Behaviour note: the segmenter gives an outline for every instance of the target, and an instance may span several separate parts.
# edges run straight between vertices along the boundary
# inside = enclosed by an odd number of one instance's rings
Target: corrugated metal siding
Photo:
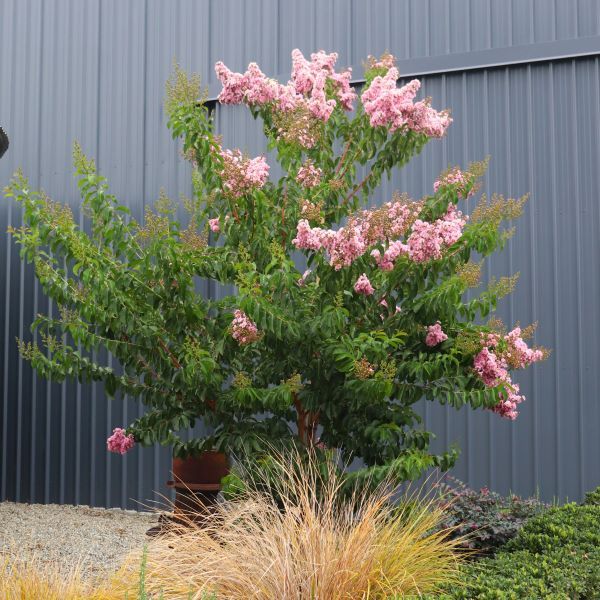
[[[174,56],[186,67],[204,73],[206,82],[214,86],[212,63],[220,58],[236,70],[255,59],[268,74],[287,73],[291,48],[338,50],[341,64],[359,65],[366,55],[389,50],[404,60],[597,36],[600,32],[600,4],[593,0],[484,0],[340,1],[228,1],[90,0],[3,0],[0,4],[0,122],[11,137],[11,148],[0,163],[0,181],[4,186],[15,167],[22,166],[33,184],[77,209],[79,199],[69,170],[71,145],[76,138],[97,161],[115,193],[127,203],[138,218],[163,186],[173,198],[190,191],[189,172],[167,130],[162,112],[163,89]],[[590,257],[599,256],[600,73],[597,57],[424,77],[424,94],[433,96],[436,107],[451,106],[455,120],[447,139],[435,143],[379,192],[382,199],[398,188],[417,196],[428,191],[437,173],[447,165],[493,156],[484,188],[509,194],[533,193],[530,204],[507,251],[492,260],[487,277],[521,271],[521,281],[514,295],[502,305],[501,313],[508,323],[540,320],[538,341],[555,349],[551,359],[518,378],[529,399],[516,423],[504,423],[489,413],[458,412],[431,405],[422,409],[442,448],[457,440],[464,450],[455,473],[473,484],[530,494],[538,488],[544,497],[577,498],[600,481],[600,405],[597,398],[600,279]],[[123,458],[106,453],[103,440],[112,427],[128,422],[141,408],[133,402],[107,402],[99,386],[57,385],[35,378],[16,353],[14,337],[27,337],[32,316],[49,308],[29,269],[23,266],[10,239],[0,240],[0,453],[0,499],[134,507],[161,492],[170,464],[165,449],[147,449]],[[228,108],[217,112],[217,123],[227,142],[257,153],[262,149],[258,126],[242,110]],[[20,222],[18,208],[0,201],[0,230]]]

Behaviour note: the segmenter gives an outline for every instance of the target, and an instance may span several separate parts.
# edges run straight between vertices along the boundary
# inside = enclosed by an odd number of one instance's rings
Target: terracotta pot
[[[159,525],[147,531],[148,536],[154,536],[169,532],[172,524],[187,525],[194,523],[198,526],[203,526],[215,512],[221,487],[221,479],[227,475],[230,469],[228,457],[224,453],[208,451],[196,456],[189,457],[185,459],[173,458],[172,465],[173,480],[167,482],[167,486],[175,490],[175,499],[173,503],[173,512],[168,515],[162,515]]]
[[[192,484],[219,485],[222,478],[226,476],[229,472],[229,462],[228,458],[224,453],[212,451],[207,451],[197,456],[191,456],[185,459],[173,458],[172,467],[173,475],[175,483]]]

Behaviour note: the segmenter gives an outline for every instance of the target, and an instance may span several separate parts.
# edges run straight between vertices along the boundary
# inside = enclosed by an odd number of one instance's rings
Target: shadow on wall
[[[4,155],[7,150],[9,146],[9,139],[7,135],[1,127],[0,128],[0,159]]]

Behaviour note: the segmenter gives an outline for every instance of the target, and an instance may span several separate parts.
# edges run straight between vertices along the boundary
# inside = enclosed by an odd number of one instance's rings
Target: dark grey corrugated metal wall
[[[555,349],[550,360],[518,378],[529,398],[517,423],[502,422],[490,414],[452,411],[429,405],[422,410],[442,447],[457,440],[464,450],[455,474],[473,484],[528,494],[538,488],[544,497],[579,498],[584,490],[600,484],[599,323],[600,280],[594,259],[599,256],[600,198],[600,4],[594,0],[399,0],[221,1],[99,0],[0,0],[0,122],[11,135],[11,148],[0,164],[2,186],[16,167],[21,165],[35,186],[41,186],[54,198],[79,206],[69,167],[71,142],[76,138],[98,162],[116,194],[140,217],[146,202],[155,200],[161,186],[173,197],[189,190],[189,173],[166,129],[161,108],[164,84],[173,58],[204,75],[212,94],[215,89],[212,63],[219,58],[236,70],[255,59],[267,74],[288,74],[291,48],[338,50],[341,65],[352,64],[358,78],[362,59],[388,49],[401,59],[402,73],[423,74],[424,94],[433,96],[436,107],[451,106],[455,120],[447,139],[431,143],[423,155],[381,190],[381,199],[397,187],[417,196],[429,190],[435,175],[449,163],[462,163],[493,155],[485,189],[513,194],[531,191],[532,200],[507,251],[492,259],[488,276],[521,271],[520,285],[500,311],[507,322],[540,320],[538,341]],[[97,386],[57,385],[36,379],[15,353],[14,336],[27,337],[32,316],[48,307],[30,271],[22,265],[9,238],[0,241],[0,499],[136,507],[136,502],[154,498],[168,472],[169,456],[163,449],[137,451],[125,458],[106,454],[103,441],[111,428],[129,421],[140,409],[132,402],[107,402]],[[257,127],[240,109],[218,110],[218,123],[227,143],[255,152],[263,150]],[[0,230],[20,222],[17,208],[0,201]]]

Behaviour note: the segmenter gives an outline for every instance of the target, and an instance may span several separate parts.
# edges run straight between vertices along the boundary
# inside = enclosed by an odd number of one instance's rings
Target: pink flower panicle
[[[374,258],[380,269],[387,271],[393,270],[395,261],[402,255],[408,254],[408,246],[401,241],[398,240],[390,243],[388,247],[383,254],[377,249],[371,250],[371,256]]]
[[[306,60],[302,53],[297,49],[292,52],[292,68],[291,81],[285,86],[264,75],[256,63],[250,63],[245,73],[236,73],[231,71],[220,61],[215,64],[215,71],[223,86],[218,98],[222,104],[238,104],[245,103],[252,106],[263,106],[271,104],[278,110],[287,112],[300,108],[306,109],[318,120],[327,121],[338,102],[346,110],[352,110],[356,94],[350,85],[351,77],[351,68],[339,74],[335,72],[336,53],[328,54],[322,51],[312,54],[310,61]],[[335,98],[326,98],[326,87],[328,82],[332,84]]]
[[[372,295],[375,291],[368,278],[364,272],[357,280],[354,285],[354,290],[357,294],[368,295]]]
[[[220,173],[225,191],[234,197],[238,198],[263,186],[267,180],[269,175],[269,166],[263,156],[250,159],[243,156],[239,150],[223,150],[219,153],[223,161],[223,168]]]
[[[493,387],[506,380],[508,376],[507,365],[504,360],[486,347],[485,347],[474,357],[474,369],[486,386]]]
[[[234,311],[234,318],[231,325],[232,337],[238,342],[240,346],[246,345],[257,341],[261,336],[255,323],[241,310],[238,309]]]
[[[504,418],[515,420],[518,415],[517,405],[524,401],[525,397],[521,395],[518,384],[514,383],[508,378],[506,387],[508,391],[507,395],[501,394],[502,398],[498,404],[491,408],[492,411]]]
[[[426,345],[431,347],[435,346],[444,341],[448,339],[447,334],[443,331],[439,320],[433,325],[427,326],[427,334],[425,340]]]
[[[467,194],[466,188],[471,182],[471,178],[468,173],[464,172],[457,167],[451,169],[437,180],[434,183],[433,189],[436,194],[440,187],[451,186],[456,186],[459,196],[465,198],[474,194],[476,190],[472,187]]]
[[[418,220],[413,224],[412,232],[407,241],[409,257],[416,262],[425,262],[432,259],[441,259],[443,248],[452,245],[461,237],[463,228],[466,223],[466,218],[464,218],[461,212],[456,210],[455,205],[450,205],[445,216],[431,223],[426,221]]]
[[[396,59],[392,54],[388,53],[384,53],[381,57],[377,58],[369,56],[367,60],[367,66],[368,70],[375,69],[384,69],[389,70],[395,66]]]
[[[482,334],[483,348],[474,358],[474,369],[487,387],[494,387],[504,382],[507,393],[502,395],[502,399],[492,410],[504,418],[513,420],[518,416],[517,405],[524,401],[525,397],[521,395],[518,384],[513,383],[508,372],[509,368],[523,368],[544,358],[543,350],[528,347],[522,336],[522,330],[517,327],[501,338],[500,334],[494,333]],[[505,349],[500,350],[500,343],[503,339]]]
[[[391,238],[397,237],[405,232],[414,218],[420,205],[416,203],[411,204],[403,200],[385,203],[381,208],[362,211],[350,218],[347,225],[337,230],[328,230],[317,227],[312,228],[307,219],[302,219],[298,224],[296,237],[293,241],[297,248],[316,251],[325,250],[329,253],[330,264],[337,270],[350,265],[366,253],[369,247],[377,243],[382,243]],[[393,263],[401,253],[407,253],[409,249],[400,242],[393,242],[381,258],[380,250],[373,250],[372,254],[382,269],[393,269]]]
[[[527,343],[521,337],[522,331],[520,327],[517,327],[509,332],[504,338],[507,344],[507,349],[505,353],[505,357],[508,362],[516,368],[523,368],[543,359],[544,355],[543,350],[528,347]]]
[[[298,94],[309,95],[309,106],[316,118],[321,118],[328,112],[327,118],[322,120],[328,120],[330,113],[329,106],[335,107],[337,100],[344,109],[348,111],[352,110],[356,94],[350,85],[351,75],[351,68],[339,74],[335,72],[335,66],[338,57],[337,53],[328,54],[322,51],[311,54],[311,61],[307,61],[300,50],[296,49],[292,51],[292,66],[291,83]],[[327,81],[333,84],[336,100],[325,100],[325,88]]]
[[[208,220],[209,226],[212,232],[216,233],[220,232],[220,224],[219,219],[217,216],[216,218],[210,219]]]
[[[392,66],[384,76],[376,76],[369,87],[363,92],[361,99],[366,113],[369,117],[371,126],[389,126],[391,133],[403,127],[426,135],[430,137],[442,137],[452,121],[447,110],[439,112],[430,107],[428,99],[414,103],[414,99],[421,84],[417,79],[413,80],[401,88],[396,87],[399,76],[398,68]]]
[[[274,80],[267,78],[260,70],[256,63],[250,63],[247,70],[244,74],[232,72],[220,61],[215,64],[215,71],[219,80],[220,80],[224,87],[218,97],[219,101],[224,104],[237,104],[246,103],[250,105],[263,105],[277,99],[280,93],[280,85]]]
[[[310,188],[314,187],[320,183],[322,175],[322,171],[317,167],[315,167],[311,161],[307,161],[299,170],[297,176],[297,180],[302,186],[306,188]]]
[[[133,448],[135,442],[133,434],[126,434],[126,430],[121,428],[114,428],[111,436],[107,440],[107,450],[116,453],[123,455]]]

